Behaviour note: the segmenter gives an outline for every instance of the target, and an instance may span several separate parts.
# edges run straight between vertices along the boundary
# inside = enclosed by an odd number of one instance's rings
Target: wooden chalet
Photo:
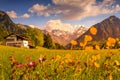
[[[31,47],[32,43],[27,37],[22,36],[18,34],[11,34],[5,37],[5,45],[8,46],[22,47],[30,48],[29,47],[30,45]]]

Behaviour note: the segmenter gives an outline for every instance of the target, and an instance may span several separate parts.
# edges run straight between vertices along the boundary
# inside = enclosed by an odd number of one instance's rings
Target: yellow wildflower
[[[77,45],[77,41],[73,40],[71,40],[71,44],[73,45]]]
[[[84,47],[82,46],[86,45],[82,42],[80,42],[80,46]]]
[[[114,64],[118,66],[119,64],[120,66],[120,63],[116,60],[115,59]]]
[[[91,41],[92,39],[93,38],[89,35],[85,35],[84,41]]]
[[[93,50],[93,47],[91,46],[87,46],[86,45],[85,50]]]
[[[90,32],[92,35],[96,35],[97,31],[98,30],[94,27],[92,27],[90,28]]]
[[[69,54],[67,54],[66,53],[65,58],[70,59],[68,58],[72,58],[73,57]]]
[[[66,59],[65,62],[67,63],[72,62],[72,59]]]
[[[110,37],[108,38],[108,42],[113,43],[117,42],[116,41],[114,38]]]
[[[95,67],[99,68],[100,66],[98,63],[94,62]]]
[[[57,55],[56,58],[56,60],[59,60],[57,61],[61,60],[61,56],[59,55]]]
[[[94,47],[98,50],[100,50],[100,47],[97,45]]]
[[[97,59],[100,59],[101,57],[100,53],[99,55],[98,53],[96,56]]]
[[[92,59],[93,61],[97,59],[97,57],[96,56],[92,56]]]
[[[113,80],[112,73],[110,73],[109,78],[109,80]]]

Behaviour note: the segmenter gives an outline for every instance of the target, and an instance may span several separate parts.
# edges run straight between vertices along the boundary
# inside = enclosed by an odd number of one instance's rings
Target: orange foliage
[[[90,28],[90,32],[92,35],[96,35],[97,31],[98,30],[94,27],[92,27]]]

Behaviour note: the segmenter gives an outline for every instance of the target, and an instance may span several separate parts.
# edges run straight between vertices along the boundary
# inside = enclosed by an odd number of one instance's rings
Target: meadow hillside
[[[20,48],[4,46],[0,46],[0,80],[119,80],[120,78],[120,56],[120,51],[119,49],[115,49],[97,50],[55,50],[49,50],[45,48],[39,47],[35,48],[37,49],[32,49]]]

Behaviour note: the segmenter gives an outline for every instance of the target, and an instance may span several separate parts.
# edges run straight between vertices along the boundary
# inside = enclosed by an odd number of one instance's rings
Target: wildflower
[[[72,59],[66,59],[65,62],[68,63],[72,62]]]
[[[97,57],[96,56],[92,56],[92,59],[93,61],[97,59]]]
[[[72,60],[70,63],[71,66],[74,66],[75,64],[74,60],[73,62]]]
[[[108,38],[108,42],[109,42],[114,44],[116,41],[114,38],[110,37]]]
[[[116,38],[116,41],[119,41],[119,38]]]
[[[120,72],[120,68],[116,69]]]
[[[59,55],[57,55],[56,58],[56,60],[59,60],[57,61],[61,60],[61,56]]]
[[[91,41],[92,39],[93,38],[89,35],[85,35],[84,41]]]
[[[72,45],[77,45],[77,41],[73,40],[71,42]]]
[[[105,62],[104,66],[108,72],[108,70],[109,70],[107,62],[106,64]]]
[[[42,62],[46,60],[47,59],[41,57],[37,59],[40,61],[38,62]]]
[[[13,61],[13,65],[15,65],[19,63],[17,61]]]
[[[69,54],[67,54],[66,53],[65,58],[69,59],[73,57]]]
[[[75,71],[79,71],[81,68],[81,66],[76,66]]]
[[[73,48],[73,46],[77,45],[77,41],[73,40],[71,40],[71,51]]]
[[[23,66],[20,62],[17,66],[17,68],[19,68]]]
[[[96,56],[97,59],[100,59],[101,57],[100,53],[99,55],[98,53]]]
[[[64,63],[64,61],[61,61],[60,64],[63,65]]]
[[[26,60],[30,60],[30,56],[26,56]]]
[[[93,50],[93,47],[91,46],[87,46],[86,45],[85,50]]]
[[[41,57],[40,56],[39,61],[42,61],[44,59]]]
[[[89,64],[88,63],[88,62],[84,62],[84,64],[87,68]]]
[[[120,64],[116,59],[114,62],[114,65],[118,66],[119,64],[120,66]]]
[[[90,32],[92,35],[96,35],[97,31],[98,30],[94,27],[92,27],[90,28]]]
[[[100,50],[100,47],[97,45],[95,45],[95,48],[98,50]]]
[[[108,47],[109,49],[109,47],[114,45],[116,41],[114,38],[110,37],[109,37],[106,44]]]
[[[36,62],[30,62],[29,64],[30,68],[32,66],[36,66]]]
[[[109,78],[109,80],[113,80],[112,73],[110,73]]]
[[[82,46],[83,48],[84,44],[83,42],[82,42],[80,42],[80,46]]]
[[[99,68],[100,66],[98,63],[94,62],[95,67]]]

